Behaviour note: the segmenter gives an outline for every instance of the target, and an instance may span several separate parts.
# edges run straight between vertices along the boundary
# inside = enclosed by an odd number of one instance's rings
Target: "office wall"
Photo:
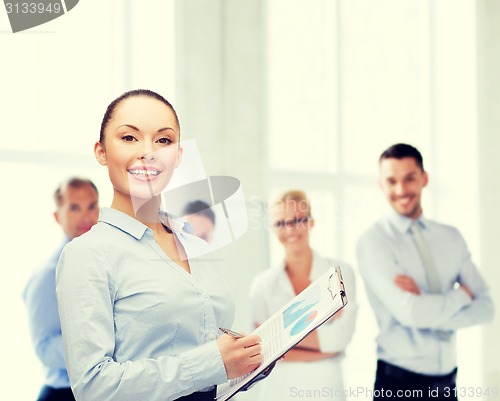
[[[485,327],[482,338],[482,346],[484,377],[484,384],[491,387],[498,386],[500,382],[500,345],[497,337],[500,332],[500,320],[499,316],[500,296],[498,284],[500,280],[500,270],[498,266],[500,259],[500,248],[498,244],[500,236],[500,180],[498,176],[500,172],[500,80],[499,76],[500,64],[500,2],[493,0],[478,0],[477,5],[477,36],[478,50],[477,54],[478,98],[478,148],[479,174],[478,178],[480,221],[480,241],[481,258],[486,278],[491,288],[496,307],[496,316],[493,323]]]
[[[249,329],[249,305],[245,301],[249,284],[253,276],[268,263],[267,252],[267,240],[258,199],[263,199],[266,167],[266,160],[263,143],[265,128],[264,55],[262,40],[264,19],[263,21],[261,2],[243,0],[229,1],[211,1],[209,5],[203,0],[189,0],[177,2],[176,19],[177,59],[176,80],[177,106],[183,126],[183,135],[196,138],[207,175],[228,175],[240,179],[247,204],[251,228],[234,244],[219,251],[214,258],[221,260],[220,267],[231,287],[239,305],[236,326]]]

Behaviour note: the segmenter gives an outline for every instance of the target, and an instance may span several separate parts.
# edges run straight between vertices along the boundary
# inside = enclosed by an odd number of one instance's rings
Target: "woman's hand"
[[[224,363],[228,379],[239,377],[247,374],[254,370],[260,365],[263,360],[260,343],[260,336],[256,335],[251,335],[239,338],[235,338],[225,334],[224,334],[217,339],[217,343]]]

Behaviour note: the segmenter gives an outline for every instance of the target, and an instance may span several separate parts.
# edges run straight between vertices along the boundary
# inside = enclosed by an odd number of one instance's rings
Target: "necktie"
[[[431,293],[441,293],[440,279],[438,275],[436,266],[426,242],[422,236],[421,229],[418,222],[414,222],[410,228],[410,232],[412,233],[415,244],[423,263],[426,273],[427,282]],[[449,341],[452,332],[447,332],[438,330],[437,333],[440,339]]]

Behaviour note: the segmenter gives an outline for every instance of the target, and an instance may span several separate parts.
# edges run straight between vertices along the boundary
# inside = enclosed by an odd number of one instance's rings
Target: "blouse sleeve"
[[[348,300],[348,304],[343,308],[341,316],[333,319],[323,325],[318,330],[318,334],[321,352],[343,352],[351,340],[354,333],[357,313],[358,308],[356,296],[356,285],[354,273],[348,265],[342,265],[342,274]]]
[[[114,304],[116,293],[110,266],[106,258],[105,252],[87,248],[74,239],[63,251],[57,269],[57,293],[63,338],[65,356],[71,385],[76,397],[80,401],[135,401],[139,400],[156,401],[174,400],[184,395],[189,394],[209,386],[225,382],[227,378],[223,362],[216,342],[212,341],[176,356],[166,356],[155,359],[143,359],[118,363],[113,358],[115,346]]]

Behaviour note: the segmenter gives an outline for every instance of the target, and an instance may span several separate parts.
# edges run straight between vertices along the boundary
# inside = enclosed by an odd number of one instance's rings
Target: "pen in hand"
[[[244,337],[245,335],[234,331],[226,328],[219,328],[219,330],[223,333],[228,335],[236,339]]]
[[[263,360],[263,356],[261,352],[260,340],[260,336],[256,334],[250,335],[242,334],[226,328],[219,328],[220,332],[226,334],[218,337],[216,341],[218,347],[222,358],[228,379],[233,379],[237,377],[244,376],[259,367]]]

